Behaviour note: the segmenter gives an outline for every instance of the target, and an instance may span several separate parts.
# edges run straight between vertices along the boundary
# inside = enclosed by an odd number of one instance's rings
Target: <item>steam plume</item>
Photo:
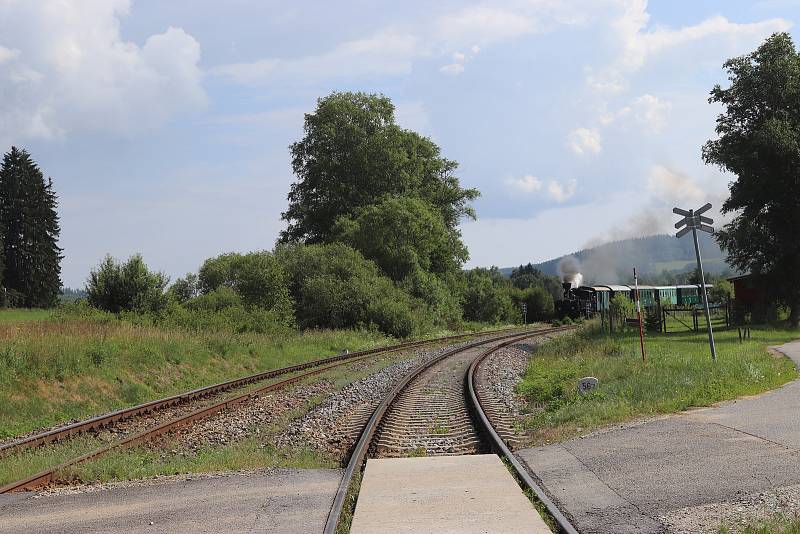
[[[563,282],[569,282],[573,288],[582,285],[583,277],[580,271],[581,269],[580,261],[574,256],[570,255],[571,256],[566,256],[559,261],[557,269],[560,277]]]

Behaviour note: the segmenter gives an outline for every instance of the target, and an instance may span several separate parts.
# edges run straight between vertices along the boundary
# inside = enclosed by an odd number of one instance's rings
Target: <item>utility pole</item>
[[[634,275],[635,289],[635,296],[637,311],[637,316],[639,325],[640,341],[642,359],[644,363],[646,360],[646,355],[644,341],[643,321],[642,316],[638,283],[638,278],[635,267],[633,270]]]
[[[685,235],[690,231],[692,232],[697,263],[700,276],[702,296],[701,297],[703,301],[706,320],[707,320],[708,336],[712,360],[716,361],[716,352],[712,329],[708,299],[697,233],[697,229],[709,233],[713,233],[714,229],[711,225],[714,221],[710,218],[701,215],[710,209],[712,205],[708,203],[696,210],[684,210],[676,207],[672,209],[674,213],[685,217],[675,224],[676,229],[686,226],[676,233],[676,237],[680,238]]]

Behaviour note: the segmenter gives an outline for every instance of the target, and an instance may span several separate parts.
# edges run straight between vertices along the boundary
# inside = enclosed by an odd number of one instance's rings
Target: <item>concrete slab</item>
[[[368,459],[350,534],[413,533],[490,533],[495,534],[529,532],[536,533],[550,533],[548,528],[497,455],[483,455],[380,459]]]
[[[0,495],[0,533],[32,532],[63,533],[99,532],[127,534],[143,532],[197,533],[226,532],[271,533],[292,533],[303,534],[322,531],[341,476],[341,470],[296,470],[283,469],[265,474],[232,475],[223,477],[186,479],[143,485],[125,485],[84,493],[36,497],[32,494]]]

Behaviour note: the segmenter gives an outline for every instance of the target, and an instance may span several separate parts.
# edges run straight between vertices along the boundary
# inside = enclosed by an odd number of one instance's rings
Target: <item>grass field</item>
[[[715,336],[718,355],[717,363],[711,361],[706,333],[647,334],[647,362],[642,362],[639,350],[638,331],[608,337],[592,329],[545,344],[536,352],[518,389],[527,401],[527,412],[522,425],[529,431],[531,443],[544,443],[561,440],[604,425],[652,415],[677,412],[694,406],[706,406],[719,401],[762,392],[779,386],[798,377],[798,372],[790,360],[770,355],[766,346],[800,338],[800,331],[753,327],[751,340],[739,343],[736,330],[718,331]],[[599,388],[587,396],[577,394],[577,379],[592,375],[599,379]]]
[[[338,468],[338,461],[326,453],[311,449],[276,448],[274,438],[284,431],[291,421],[304,415],[326,398],[326,394],[308,399],[302,406],[281,415],[258,427],[258,431],[226,444],[207,444],[195,452],[186,454],[182,452],[179,443],[169,439],[156,448],[145,445],[114,451],[95,460],[69,468],[61,477],[86,482],[135,479],[152,476],[184,473],[229,471],[271,467],[300,468]],[[311,382],[324,379],[332,382],[334,390],[339,390],[371,373],[398,361],[408,358],[409,354],[397,353],[378,357],[367,367],[355,364],[358,370],[344,365],[306,382]],[[0,461],[0,484],[9,469],[4,462]]]
[[[793,515],[778,515],[772,518],[747,524],[743,527],[732,529],[725,525],[720,526],[716,533],[720,534],[729,534],[732,532],[739,532],[743,534],[800,534],[800,517]]]
[[[248,374],[294,364],[335,354],[345,349],[352,351],[392,343],[396,341],[374,331],[325,331],[287,332],[283,334],[236,334],[221,332],[190,333],[135,325],[107,316],[77,317],[39,310],[0,311],[0,439],[20,435],[33,430],[139,403]]]
[[[34,322],[52,317],[53,311],[48,309],[0,309],[0,324],[6,323],[17,324],[29,322]]]

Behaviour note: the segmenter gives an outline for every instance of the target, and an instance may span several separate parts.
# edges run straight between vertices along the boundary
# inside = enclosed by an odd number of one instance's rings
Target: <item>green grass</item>
[[[222,472],[274,467],[315,468],[337,468],[336,462],[330,459],[326,460],[316,452],[308,449],[296,450],[277,449],[272,444],[264,444],[260,439],[251,437],[240,440],[228,446],[203,448],[196,453],[183,455],[144,447],[137,447],[125,450],[113,451],[91,462],[69,468],[58,477],[62,480],[70,480],[87,482],[137,479],[161,475],[203,472]]]
[[[97,414],[253,373],[295,364],[336,354],[346,348],[351,351],[394,343],[394,339],[373,331],[339,330],[288,331],[274,334],[207,332],[194,333],[133,324],[102,314],[84,316],[49,310],[0,310],[0,439],[20,435],[30,431]],[[471,332],[492,328],[485,325],[469,325]],[[445,335],[451,332],[435,332],[429,336]]]
[[[768,345],[782,343],[800,337],[800,332],[769,328],[753,328],[751,340],[739,343],[736,330],[716,332],[717,362],[711,362],[706,333],[648,334],[646,341],[647,361],[642,363],[637,332],[605,337],[593,329],[561,338],[541,346],[532,359],[518,390],[525,397],[527,413],[521,426],[530,431],[531,443],[542,443],[569,438],[579,432],[609,424],[646,416],[680,411],[695,406],[706,406],[719,401],[762,392],[779,386],[798,377],[797,369],[789,359],[771,356],[766,349]],[[577,380],[585,375],[599,378],[599,388],[587,396],[577,394]]]
[[[314,331],[281,335],[206,333],[191,335],[183,332],[136,326],[116,320],[106,322],[82,319],[48,319],[36,321],[0,322],[0,438],[18,435],[39,428],[135,404],[252,373],[294,364],[335,354],[346,348],[352,351],[393,342],[389,338],[370,331]]]
[[[20,323],[36,321],[49,318],[52,314],[52,310],[46,309],[6,309],[0,308],[0,323]]]
[[[735,531],[744,534],[800,534],[800,516],[796,515],[777,515],[777,516],[764,520],[749,523],[743,528],[738,528],[731,530],[728,526],[722,525],[717,529],[717,534],[729,534]]]
[[[197,472],[216,472],[270,467],[305,468],[330,468],[339,466],[337,460],[326,453],[311,449],[299,450],[278,449],[274,445],[275,437],[284,431],[292,420],[300,418],[324,400],[326,396],[317,396],[306,400],[301,406],[286,412],[259,427],[257,436],[251,435],[227,444],[208,444],[195,453],[182,454],[178,444],[170,440],[159,444],[157,449],[147,445],[113,451],[95,460],[74,466],[59,474],[60,479],[87,482],[136,479],[150,476]],[[66,446],[63,452],[57,452],[62,445],[53,445],[0,460],[0,484],[21,478],[39,471],[47,466],[56,464],[69,457],[70,452],[88,452],[75,446]],[[378,356],[366,366],[359,362],[333,369],[303,382],[309,382],[324,379],[332,383],[335,390],[339,390],[371,373],[408,357],[408,352]],[[59,459],[49,464],[46,461]]]

